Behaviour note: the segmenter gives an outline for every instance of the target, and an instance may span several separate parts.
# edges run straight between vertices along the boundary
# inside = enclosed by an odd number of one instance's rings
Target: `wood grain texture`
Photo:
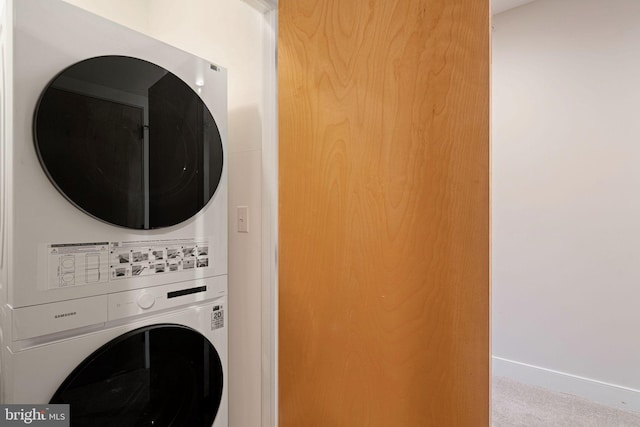
[[[478,0],[279,0],[279,229],[279,329],[280,427],[345,426],[483,426],[489,423],[489,48],[489,2]]]

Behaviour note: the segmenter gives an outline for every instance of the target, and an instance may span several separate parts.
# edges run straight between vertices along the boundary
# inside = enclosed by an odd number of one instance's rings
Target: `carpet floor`
[[[506,378],[494,377],[492,395],[492,427],[640,427],[640,413],[622,410],[603,405],[581,398],[544,389],[516,382]]]

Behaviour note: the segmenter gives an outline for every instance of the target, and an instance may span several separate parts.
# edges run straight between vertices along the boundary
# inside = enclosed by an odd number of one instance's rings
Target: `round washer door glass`
[[[76,368],[55,393],[50,404],[70,404],[71,425],[75,427],[179,426],[200,427],[212,427],[222,399],[223,375],[221,360],[215,348],[204,336],[192,329],[182,326],[170,324],[159,324],[138,329],[121,336],[101,347]]]
[[[162,67],[140,59],[122,56],[102,56],[84,60],[65,69],[50,82],[39,99],[34,118],[34,140],[39,159],[50,180],[65,197],[83,211],[105,222],[133,229],[149,229],[171,226],[189,219],[203,208],[214,195],[222,174],[223,158],[221,137],[214,118],[198,94],[179,78]]]

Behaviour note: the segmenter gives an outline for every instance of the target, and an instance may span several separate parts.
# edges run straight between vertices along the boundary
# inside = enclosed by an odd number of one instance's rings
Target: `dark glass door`
[[[144,112],[142,107],[131,105],[51,87],[40,103],[38,123],[41,159],[46,159],[47,170],[59,189],[64,189],[64,195],[90,213],[110,223],[143,229],[145,221],[144,178],[144,143],[142,131],[144,124]]]
[[[34,123],[34,139],[37,153],[44,170],[55,187],[78,208],[103,221],[128,228],[149,229],[171,226],[189,219],[202,209],[214,195],[220,180],[223,164],[222,142],[216,122],[199,95],[177,76],[154,64],[135,58],[120,56],[103,56],[85,60],[68,67],[53,79],[43,92],[36,108]]]
[[[50,403],[70,403],[72,427],[107,427],[170,426],[211,427],[220,406],[223,386],[223,374],[221,360],[215,348],[205,337],[193,329],[173,324],[159,324],[134,330],[109,342],[95,352],[76,368],[55,393]]]

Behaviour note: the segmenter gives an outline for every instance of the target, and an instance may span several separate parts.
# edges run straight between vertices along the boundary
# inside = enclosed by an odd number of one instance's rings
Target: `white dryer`
[[[221,277],[199,280],[196,287],[185,288],[185,284],[175,284],[111,294],[106,309],[109,320],[105,324],[52,334],[42,322],[25,322],[17,326],[17,336],[2,348],[3,383],[6,388],[4,403],[36,404],[41,403],[64,403],[70,405],[71,419],[73,427],[151,426],[227,427],[227,374],[226,283]],[[86,299],[75,300],[74,310],[83,310]],[[69,313],[57,313],[62,317]]]
[[[58,0],[3,0],[0,57],[2,73],[2,134],[0,210],[0,298],[13,309],[89,297],[103,297],[110,293],[227,274],[227,169],[225,152],[227,137],[227,85],[226,69]]]
[[[82,425],[81,416],[99,419],[82,397],[105,403],[98,409],[124,426],[174,416],[188,425],[226,427],[226,325],[219,321],[227,296],[227,86],[226,69],[58,0],[0,0],[0,334],[1,340],[0,401],[10,403],[71,403],[73,425]],[[166,408],[168,400],[198,392],[194,400],[185,397],[185,412],[157,412]],[[205,382],[176,396],[189,375]],[[214,357],[200,367],[189,355],[198,346],[198,360]],[[215,418],[205,415],[216,405]],[[180,418],[195,411],[197,418]]]

